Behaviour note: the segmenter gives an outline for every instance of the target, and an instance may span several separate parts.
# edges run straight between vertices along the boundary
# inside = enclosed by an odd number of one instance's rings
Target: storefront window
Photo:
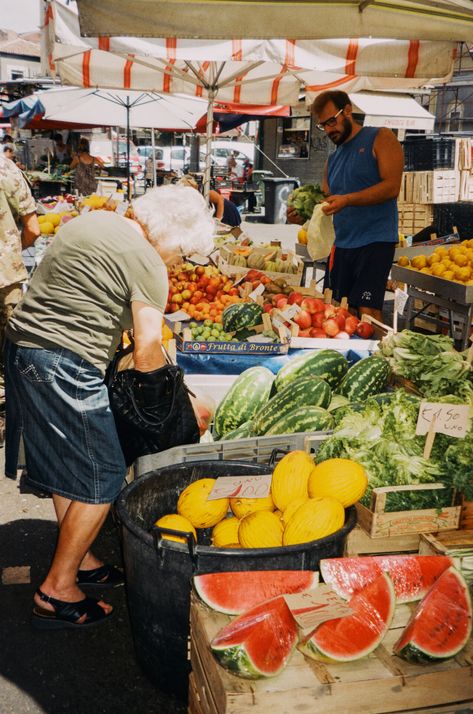
[[[309,157],[310,135],[310,116],[296,117],[284,118],[282,121],[282,127],[279,128],[279,133],[280,139],[278,151],[278,158],[285,158],[306,159]]]

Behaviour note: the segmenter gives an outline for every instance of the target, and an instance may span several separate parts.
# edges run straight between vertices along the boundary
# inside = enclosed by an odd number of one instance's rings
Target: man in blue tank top
[[[350,307],[381,320],[385,289],[398,237],[397,197],[399,193],[404,163],[402,147],[391,130],[385,128],[363,127],[353,120],[350,97],[343,91],[327,91],[317,96],[312,109],[318,129],[325,132],[337,147],[326,163],[322,189],[327,196],[326,215],[334,215],[335,242],[326,276],[326,287],[330,287],[336,300],[347,297]]]

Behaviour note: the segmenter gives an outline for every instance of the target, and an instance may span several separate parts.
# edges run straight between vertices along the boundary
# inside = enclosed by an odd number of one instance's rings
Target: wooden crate
[[[419,552],[422,555],[451,555],[454,559],[457,568],[461,571],[468,583],[473,587],[473,557],[471,553],[473,549],[473,530],[456,530],[433,534],[422,534],[420,539]],[[470,551],[470,555],[466,554],[462,555],[466,551]]]
[[[405,235],[413,235],[433,223],[433,206],[429,204],[401,203],[398,205],[399,223],[399,232]]]
[[[387,495],[392,492],[443,489],[443,484],[423,484],[416,486],[390,486],[373,489],[371,507],[370,509],[359,503],[356,504],[359,525],[373,538],[386,538],[411,533],[431,533],[446,530],[453,530],[458,528],[460,520],[461,505],[446,507],[441,510],[433,509],[387,512],[385,510]]]
[[[373,538],[366,533],[358,524],[349,534],[346,541],[344,556],[371,555],[407,553],[418,553],[420,538],[420,533],[411,533],[395,536]]]
[[[455,170],[436,170],[432,171],[416,171],[403,173],[398,203],[411,204],[430,204],[455,202],[458,200],[460,187],[460,172]]]
[[[210,650],[209,643],[221,628],[229,621],[229,617],[212,611],[193,598],[191,604],[191,660],[193,672],[191,683],[193,702],[198,695],[200,708],[191,709],[191,714],[250,714],[254,712],[270,712],[274,714],[291,714],[298,712],[333,714],[377,714],[407,712],[450,712],[473,705],[473,644],[471,640],[459,656],[441,664],[426,666],[409,664],[390,654],[393,645],[399,637],[411,613],[411,608],[406,605],[398,606],[392,627],[376,652],[357,662],[340,664],[319,663],[304,657],[299,651],[295,652],[285,670],[276,678],[254,681],[242,679],[230,674],[217,663]]]
[[[462,503],[460,522],[460,528],[467,529],[473,529],[473,501],[469,501],[463,500]]]

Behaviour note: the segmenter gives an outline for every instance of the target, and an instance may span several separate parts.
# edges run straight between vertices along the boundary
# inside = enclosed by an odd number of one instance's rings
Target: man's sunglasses
[[[341,108],[336,114],[324,121],[316,124],[316,128],[321,131],[324,131],[326,126],[331,127],[332,127],[336,125],[338,116],[344,111],[344,108]]]

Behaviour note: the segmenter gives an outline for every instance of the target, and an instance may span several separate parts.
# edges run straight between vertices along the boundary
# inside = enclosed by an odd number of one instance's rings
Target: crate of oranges
[[[392,278],[396,280],[428,290],[437,294],[445,294],[449,297],[465,304],[473,301],[473,239],[463,241],[450,247],[445,246],[438,246],[430,255],[418,255],[410,259],[405,256],[398,257],[397,266],[393,266]],[[449,287],[444,281],[455,284]],[[457,284],[460,289],[455,289]],[[419,275],[415,276],[416,271]]]

